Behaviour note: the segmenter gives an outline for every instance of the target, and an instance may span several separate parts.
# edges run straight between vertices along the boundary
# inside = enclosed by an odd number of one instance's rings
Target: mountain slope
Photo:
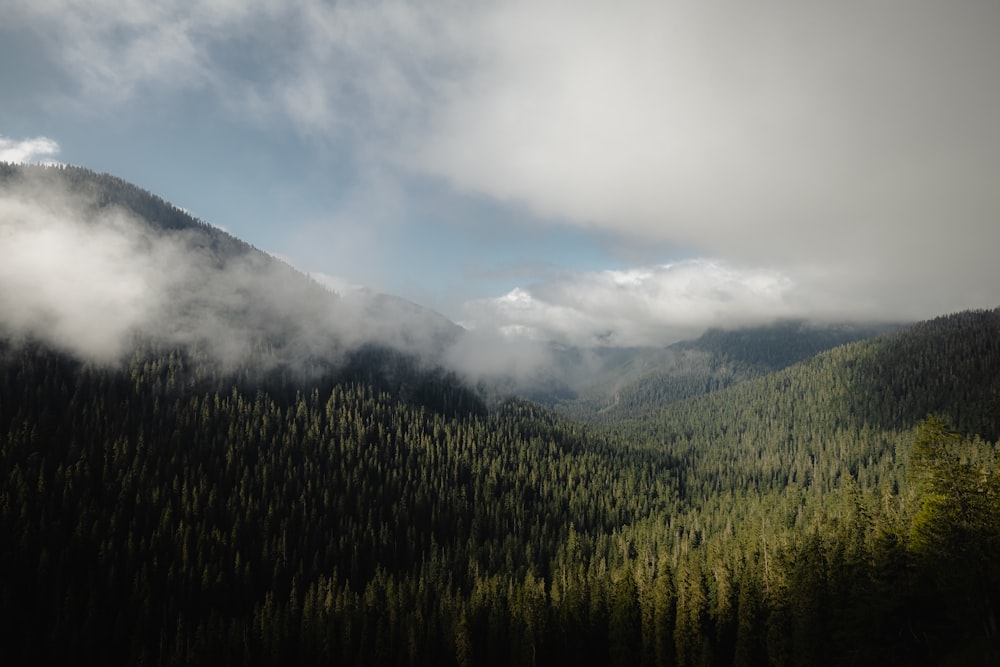
[[[900,325],[876,324],[813,324],[792,319],[768,325],[727,330],[717,329],[709,330],[696,340],[677,343],[663,349],[641,349],[619,353],[619,363],[606,365],[597,381],[592,381],[579,398],[558,403],[556,408],[563,414],[587,421],[610,421],[637,416],[675,402],[711,393],[784,368],[830,348],[890,331]]]
[[[84,659],[145,664],[344,661],[368,664],[531,664],[644,662],[718,663],[826,662],[829,657],[879,665],[891,655],[917,665],[953,654],[963,628],[989,613],[989,597],[952,609],[955,600],[1000,591],[1000,572],[966,566],[1000,543],[993,499],[939,546],[940,517],[923,506],[910,461],[911,413],[996,404],[998,312],[963,313],[819,355],[812,360],[596,434],[525,401],[510,402],[491,415],[414,407],[399,384],[375,392],[362,374],[377,365],[360,359],[356,380],[316,384],[299,375],[233,382],[223,376],[191,383],[183,351],[138,355],[124,368],[97,367],[38,346],[8,347],[0,357],[0,566],[9,575],[0,589],[0,606],[18,621],[4,626],[0,642],[16,661]],[[989,485],[999,482],[992,445],[955,440]],[[990,635],[973,634],[969,656],[990,655]],[[927,377],[950,378],[925,395],[918,390]],[[995,428],[989,409],[965,424]],[[957,568],[975,579],[936,577]],[[975,552],[952,552],[947,545],[978,545]]]
[[[4,181],[0,244],[47,240],[44,249],[60,251],[59,240],[22,231],[44,225],[75,240],[75,260],[99,272],[106,263],[146,279],[157,308],[103,331],[120,335],[109,356],[99,356],[95,341],[64,338],[56,311],[35,308],[14,288],[0,293],[0,557],[0,654],[13,664],[315,664],[416,665],[995,664],[1000,656],[1000,455],[1000,310],[960,313],[834,348],[774,372],[765,372],[813,349],[789,350],[785,334],[717,332],[674,349],[677,370],[691,369],[697,395],[606,415],[598,426],[583,425],[521,398],[488,408],[453,376],[425,358],[375,342],[350,344],[350,307],[293,271],[183,217],[153,228],[104,197],[100,179],[72,170],[88,194]],[[138,303],[106,281],[101,290],[72,292],[92,307],[107,292],[116,306]],[[162,312],[213,324],[184,337]],[[166,281],[155,277],[186,252],[196,257]],[[372,306],[391,321],[410,305],[390,301]],[[229,334],[230,355],[220,358],[212,332]],[[125,261],[141,250],[146,272]],[[59,292],[34,291],[54,308]],[[279,288],[260,278],[292,274]],[[630,363],[611,354],[608,365]]]
[[[0,165],[0,245],[8,264],[0,280],[0,303],[6,315],[0,323],[10,336],[31,335],[85,357],[113,361],[128,352],[135,338],[204,349],[224,365],[232,366],[248,361],[303,369],[338,365],[345,354],[360,346],[378,344],[433,361],[462,330],[439,315],[383,295],[351,293],[349,299],[324,288],[304,274],[222,231],[199,221],[156,196],[119,179],[80,168]]]
[[[31,335],[81,356],[113,363],[130,350],[136,339],[197,348],[229,368],[248,362],[320,373],[344,363],[344,358],[362,346],[380,345],[416,357],[427,367],[447,365],[461,372],[470,359],[504,355],[495,342],[475,343],[461,328],[440,315],[399,298],[356,289],[327,290],[306,275],[217,228],[205,224],[158,197],[120,179],[76,167],[21,166],[0,164],[0,251],[11,260],[0,275],[0,305],[7,314],[0,324],[9,336]],[[708,332],[698,340],[661,349],[581,349],[553,347],[533,352],[537,361],[527,370],[477,372],[465,375],[491,395],[521,394],[554,406],[576,418],[612,419],[724,387],[781,367],[827,347],[874,333],[875,327],[811,327],[796,321],[753,329]]]
[[[887,480],[901,485],[901,439],[930,413],[942,416],[962,432],[992,440],[1000,439],[1000,310],[960,313],[905,328],[896,332],[838,347],[797,365],[697,399],[673,403],[653,412],[613,422],[608,428],[637,440],[655,443],[683,463],[685,492],[692,500],[708,498],[720,488],[750,492],[795,485],[827,494],[848,475],[873,488]]]

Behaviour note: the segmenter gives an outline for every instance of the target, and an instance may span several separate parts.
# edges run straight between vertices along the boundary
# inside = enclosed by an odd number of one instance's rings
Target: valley
[[[0,294],[0,607],[5,615],[0,648],[11,663],[473,665],[780,665],[989,664],[1000,658],[997,615],[1000,593],[1000,309],[963,311],[916,323],[812,323],[791,320],[740,329],[710,330],[699,338],[658,348],[584,349],[551,346],[534,374],[472,373],[454,352],[469,334],[440,315],[393,297],[337,294],[291,267],[123,181],[81,169],[0,166],[0,194],[30,201],[71,200],[83,229],[125,230],[127,251],[144,254],[142,318],[105,320],[86,337],[60,294],[27,304],[13,288]],[[15,239],[35,222],[26,217],[0,230]],[[72,299],[98,298],[82,288]]]

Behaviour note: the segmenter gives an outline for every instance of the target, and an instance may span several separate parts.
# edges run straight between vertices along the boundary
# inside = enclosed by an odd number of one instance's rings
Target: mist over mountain
[[[664,347],[576,346],[465,330],[438,314],[405,300],[308,276],[130,184],[76,167],[0,167],[0,443],[0,613],[0,654],[13,663],[487,666],[555,664],[656,665],[994,664],[1000,656],[1000,447],[1000,309],[962,312],[911,325],[823,324],[795,319],[708,332]]]
[[[604,351],[604,367],[577,386],[579,390],[554,402],[556,408],[564,414],[587,420],[613,420],[644,413],[675,402],[711,393],[804,361],[821,352],[847,343],[873,337],[893,330],[903,325],[850,323],[832,324],[817,324],[802,320],[782,320],[769,325],[726,329],[710,329],[694,340],[679,342],[663,348],[646,348]]]
[[[322,275],[309,276],[143,190],[114,177],[75,167],[4,165],[0,169],[0,250],[7,259],[0,269],[0,304],[5,312],[0,327],[9,338],[35,338],[82,357],[104,363],[116,363],[140,341],[192,347],[229,369],[251,362],[258,367],[288,367],[317,373],[349,362],[347,356],[363,347],[380,346],[411,356],[428,368],[443,366],[495,398],[517,393],[551,404],[581,399],[576,407],[598,408],[626,392],[644,392],[653,375],[722,386],[776,367],[773,363],[739,365],[732,378],[725,359],[705,341],[662,348],[632,348],[570,345],[482,330],[466,330],[439,314],[400,298],[344,284]],[[786,353],[806,345],[790,362],[852,338],[829,325],[745,331],[760,344],[782,331],[788,335],[773,343]],[[860,328],[855,338],[876,331]]]
[[[184,382],[185,355],[149,351],[116,367],[86,363],[36,344],[0,348],[0,563],[0,606],[9,620],[0,630],[0,646],[14,663],[83,661],[122,664],[274,664],[340,662],[371,665],[718,664],[990,664],[998,653],[991,621],[1000,589],[997,448],[987,437],[999,435],[1000,311],[960,314],[840,347],[786,368],[692,400],[675,402],[591,429],[519,399],[485,412],[411,401],[412,375],[388,384],[384,351],[354,354],[344,381],[309,380],[303,375],[245,383],[220,376],[194,385]],[[430,391],[444,397],[455,381],[442,377]],[[920,421],[929,410],[944,417]]]
[[[88,359],[112,364],[138,340],[197,347],[228,367],[252,359],[257,363],[305,368],[316,363],[337,365],[344,354],[363,345],[382,345],[432,361],[438,359],[460,329],[444,318],[397,298],[376,294],[337,294],[282,261],[192,217],[172,205],[119,179],[73,167],[39,167],[4,165],[0,169],[0,251],[6,259],[0,271],[0,305],[5,313],[0,325],[9,337],[33,337]]]

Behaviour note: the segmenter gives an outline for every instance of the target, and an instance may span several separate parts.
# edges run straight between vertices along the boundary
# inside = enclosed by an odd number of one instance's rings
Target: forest
[[[489,400],[453,373],[375,343],[358,349],[337,364],[313,364],[310,370],[274,361],[274,340],[264,340],[240,365],[218,362],[207,349],[140,337],[115,363],[86,360],[29,336],[7,336],[0,344],[0,647],[4,664],[239,665],[987,665],[1000,663],[1000,449],[1000,314],[999,310],[961,312],[831,347],[789,365],[771,359],[794,348],[792,330],[769,342],[737,336],[726,339],[775,366],[678,393],[670,378],[659,395],[647,376],[612,409],[553,409],[517,396]],[[171,210],[123,188],[154,217]],[[227,241],[226,252],[250,251]]]

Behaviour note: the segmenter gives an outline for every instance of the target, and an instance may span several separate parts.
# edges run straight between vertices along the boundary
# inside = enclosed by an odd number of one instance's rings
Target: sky
[[[708,2],[554,0],[329,2],[321,0],[7,0],[0,13],[0,160],[73,164],[122,177],[334,286],[362,285],[430,307],[468,328],[513,339],[550,340],[581,345],[665,345],[713,326],[738,326],[794,316],[818,320],[918,320],[964,309],[1000,306],[1000,4],[992,0],[919,0]]]

